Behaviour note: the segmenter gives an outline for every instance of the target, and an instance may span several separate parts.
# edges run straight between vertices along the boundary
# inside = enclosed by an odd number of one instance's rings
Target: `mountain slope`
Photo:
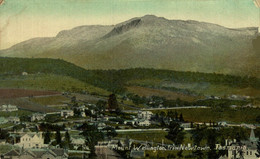
[[[0,56],[21,57],[29,57],[60,58],[87,69],[120,69],[141,67],[146,68],[167,69],[183,71],[215,72],[220,73],[242,75],[259,76],[259,70],[255,69],[260,67],[260,62],[259,53],[255,52],[251,41],[257,37],[257,28],[232,29],[213,24],[194,21],[170,20],[163,18],[150,15],[138,18],[134,18],[114,26],[85,26],[77,27],[71,30],[61,31],[56,37],[50,38],[39,38],[26,41],[16,45],[6,50],[0,51]]]

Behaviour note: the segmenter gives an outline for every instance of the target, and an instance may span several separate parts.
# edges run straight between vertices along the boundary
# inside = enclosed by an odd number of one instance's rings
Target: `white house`
[[[137,122],[137,125],[142,126],[150,126],[151,124],[152,123],[148,120],[147,120],[141,119],[143,120],[137,120],[136,124]]]
[[[18,117],[11,116],[9,117],[8,118],[8,122],[14,123],[15,124],[19,124],[20,122],[20,118]]]
[[[74,116],[74,111],[72,110],[61,110],[61,117],[67,118],[71,116]]]
[[[4,124],[8,122],[8,120],[4,117],[0,117],[0,124]]]
[[[29,147],[29,149],[34,148],[42,148],[48,146],[44,144],[44,140],[42,136],[42,133],[34,133],[31,132],[23,134],[20,138],[20,142],[16,144],[18,146],[22,148],[28,149]]]
[[[0,106],[0,111],[7,112],[9,112],[18,111],[18,110],[17,106],[12,105],[8,104],[9,105],[4,105]]]
[[[139,119],[143,119],[150,120],[153,114],[151,111],[139,111],[138,113],[138,117]]]
[[[34,113],[31,117],[31,121],[37,121],[44,120],[46,116],[46,114],[36,113]]]
[[[85,139],[81,138],[76,138],[72,137],[71,140],[71,144],[72,144],[74,149],[76,150],[81,147],[84,151],[85,150],[88,149],[88,145],[87,147],[86,144]]]
[[[249,140],[243,141],[242,140],[240,146],[239,144],[236,140],[230,141],[226,140],[226,144],[229,148],[228,149],[228,159],[236,159],[240,158],[241,151],[242,151],[243,157],[245,159],[257,159],[256,155],[255,155],[257,152],[257,143],[259,140],[257,137],[256,139],[253,129],[251,129],[251,132]],[[238,146],[243,148],[237,148]]]

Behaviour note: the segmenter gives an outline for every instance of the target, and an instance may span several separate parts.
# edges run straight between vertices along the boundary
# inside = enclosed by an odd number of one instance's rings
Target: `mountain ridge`
[[[115,25],[108,25],[104,26],[100,25],[82,26],[76,27],[72,29],[60,31],[55,37],[32,39],[15,45],[8,49],[0,51],[0,56],[21,57],[60,58],[73,63],[86,69],[121,69],[141,67],[146,68],[164,69],[184,71],[194,71],[210,73],[214,72],[219,73],[240,75],[259,76],[259,70],[255,69],[260,66],[259,56],[252,46],[252,40],[256,38],[258,30],[254,27],[244,28],[228,28],[215,24],[190,20],[170,20],[152,15],[148,15],[141,17],[136,17]]]

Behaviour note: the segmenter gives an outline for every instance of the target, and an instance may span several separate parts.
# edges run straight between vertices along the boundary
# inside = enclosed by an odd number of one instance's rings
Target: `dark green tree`
[[[110,96],[109,94],[108,103],[108,108],[111,112],[111,110],[116,110],[118,107],[118,103],[116,97],[116,95],[115,94],[111,94]]]
[[[84,131],[80,134],[84,136],[86,140],[86,145],[89,147],[91,154],[89,155],[94,156],[95,156],[95,146],[98,142],[99,141],[104,139],[104,136],[102,132],[98,130],[96,126],[94,125],[89,125],[86,123],[80,128]]]
[[[58,131],[57,129],[55,138],[56,140],[56,144],[61,146],[61,135],[59,129]]]
[[[71,140],[70,135],[68,131],[66,131],[65,135],[65,139],[64,144],[65,148],[69,149],[70,147]]]
[[[183,122],[184,120],[182,113],[181,112],[179,119],[179,121]]]
[[[207,143],[210,149],[207,154],[208,154],[208,158],[211,159],[218,159],[219,157],[215,148],[216,144],[217,137],[217,133],[215,129],[208,129],[207,132]]]
[[[96,103],[97,112],[99,113],[99,114],[105,111],[107,103],[106,101],[100,100]]]
[[[175,122],[171,122],[169,125],[169,131],[166,137],[167,138],[173,141],[174,143],[174,144],[178,145],[182,144],[182,141],[183,143],[185,133],[183,132],[183,128],[181,128],[179,124]]]
[[[44,134],[44,144],[49,144],[51,140],[51,136],[50,131],[46,130],[48,131]]]

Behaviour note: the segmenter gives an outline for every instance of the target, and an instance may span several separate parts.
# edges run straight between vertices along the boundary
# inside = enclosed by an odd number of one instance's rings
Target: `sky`
[[[260,9],[255,7],[253,0],[5,0],[3,4],[0,7],[0,49],[5,49],[17,43],[36,37],[50,37],[55,36],[59,31],[83,25],[94,25],[98,24],[105,25],[110,25],[122,22],[134,17],[139,17],[150,14],[171,19],[195,20],[219,24],[230,28],[253,27],[259,26],[260,18]]]

